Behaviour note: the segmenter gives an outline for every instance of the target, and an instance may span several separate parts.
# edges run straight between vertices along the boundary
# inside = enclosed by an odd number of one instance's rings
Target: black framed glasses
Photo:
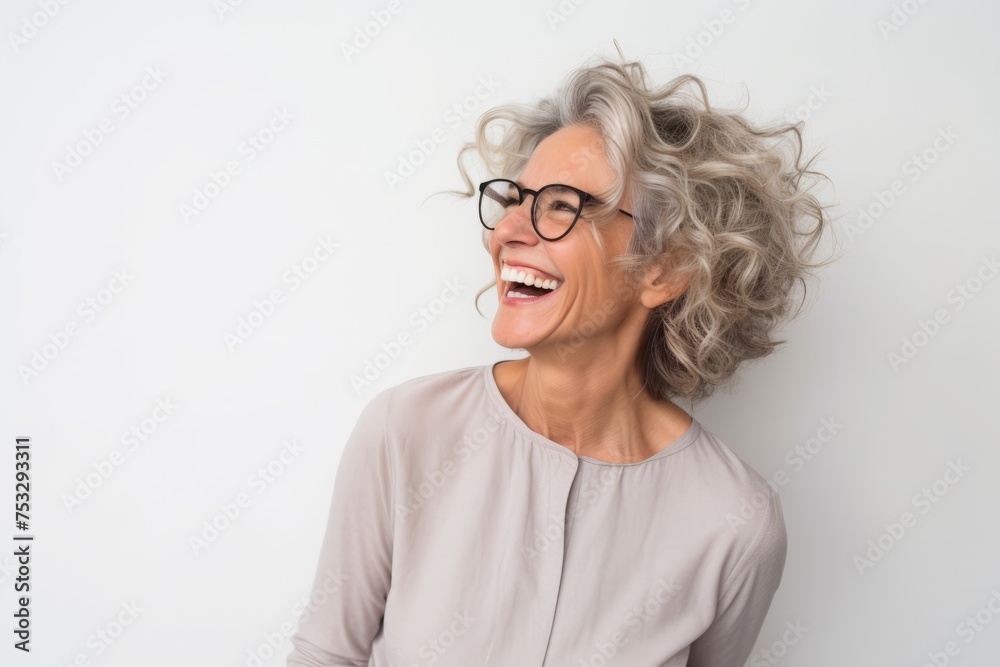
[[[514,209],[521,205],[529,194],[533,196],[531,212],[532,225],[538,236],[547,241],[556,241],[566,236],[580,218],[583,207],[589,203],[601,203],[594,196],[577,188],[562,184],[548,184],[536,191],[522,187],[510,179],[499,178],[480,183],[479,213],[481,222],[486,229],[491,230]],[[622,213],[634,219],[631,213],[618,209]]]

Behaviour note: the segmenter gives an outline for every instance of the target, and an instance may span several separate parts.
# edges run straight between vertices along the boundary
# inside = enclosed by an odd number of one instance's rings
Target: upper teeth
[[[531,286],[554,290],[560,285],[559,281],[552,279],[547,279],[537,278],[529,272],[516,270],[504,265],[501,271],[501,279],[507,281],[516,282]]]

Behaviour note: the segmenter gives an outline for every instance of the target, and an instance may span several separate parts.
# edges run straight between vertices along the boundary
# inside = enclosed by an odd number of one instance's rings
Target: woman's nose
[[[497,224],[494,229],[498,239],[502,241],[506,238],[521,240],[521,236],[537,236],[534,231],[531,216],[531,210],[533,203],[532,195],[527,195],[520,205],[509,210]]]

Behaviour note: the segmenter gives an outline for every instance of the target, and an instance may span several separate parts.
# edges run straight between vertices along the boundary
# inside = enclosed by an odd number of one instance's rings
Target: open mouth
[[[524,284],[510,281],[505,281],[505,293],[507,297],[516,298],[535,298],[549,294],[559,289],[547,289],[542,287],[528,286]]]
[[[524,299],[534,299],[548,295],[557,290],[561,287],[562,281],[552,278],[536,277],[528,271],[509,267],[505,264],[502,269],[501,276],[504,280],[504,295],[509,298]]]

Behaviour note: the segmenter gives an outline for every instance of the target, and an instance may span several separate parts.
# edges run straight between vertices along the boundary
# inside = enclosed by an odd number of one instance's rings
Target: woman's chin
[[[499,316],[494,321],[491,332],[494,340],[498,345],[510,349],[528,349],[538,343],[542,337],[537,330],[525,330],[523,326],[519,323],[511,322],[503,322]]]

